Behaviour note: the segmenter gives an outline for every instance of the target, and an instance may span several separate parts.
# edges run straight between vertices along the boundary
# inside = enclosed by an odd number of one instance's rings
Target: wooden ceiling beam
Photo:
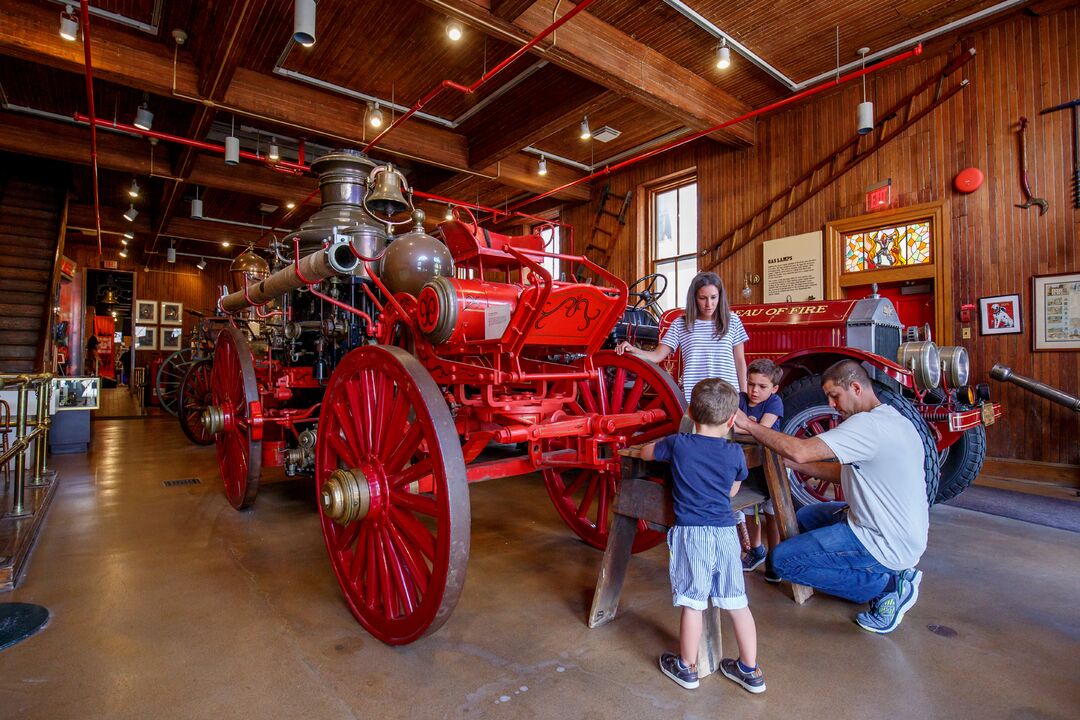
[[[667,115],[695,130],[704,130],[749,112],[752,108],[707,80],[584,11],[558,29],[553,42],[550,36],[539,43],[532,52],[555,64]],[[425,4],[442,12],[446,12],[501,39],[517,44],[526,43],[573,7],[558,0],[536,0],[511,23],[475,0],[420,0]],[[747,121],[709,135],[717,140],[735,146],[753,145],[756,137],[755,126]],[[554,15],[557,3],[560,13]]]
[[[353,147],[369,140],[364,119],[365,103],[237,66],[219,109],[290,128],[294,134],[312,134]],[[99,22],[91,36],[95,78],[176,99],[206,104],[199,90],[199,74],[188,50],[180,50],[174,66],[173,55],[157,41],[120,31]],[[76,44],[56,42],[56,13],[48,7],[19,3],[0,14],[0,53],[69,72],[83,73],[83,52]],[[458,172],[474,172],[469,167],[466,137],[446,129],[418,121],[404,123],[381,142],[380,150]],[[561,184],[550,177],[548,183],[529,182],[517,188],[540,192]],[[502,174],[500,182],[513,183],[516,173]],[[528,161],[528,156],[520,153],[519,165]],[[499,172],[484,168],[485,174],[494,175]]]

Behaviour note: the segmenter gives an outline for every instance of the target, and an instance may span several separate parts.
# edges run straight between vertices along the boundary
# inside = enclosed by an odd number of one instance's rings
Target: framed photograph
[[[157,324],[157,301],[149,300],[135,300],[135,323],[146,325]]]
[[[183,321],[183,303],[169,302],[163,301],[161,304],[161,315],[160,324],[165,325],[182,325]]]
[[[1080,350],[1080,272],[1033,277],[1033,351],[1073,351]]]
[[[1020,299],[1019,294],[1012,294],[979,298],[980,326],[980,334],[985,335],[1010,334],[1022,333],[1022,327]]]
[[[160,337],[159,349],[163,351],[176,351],[182,349],[182,328],[178,327],[159,327]]]
[[[90,410],[99,408],[100,384],[100,377],[64,377],[52,379],[52,395],[56,411],[71,410]]]
[[[157,328],[153,326],[139,326],[135,326],[134,346],[136,350],[157,350]]]

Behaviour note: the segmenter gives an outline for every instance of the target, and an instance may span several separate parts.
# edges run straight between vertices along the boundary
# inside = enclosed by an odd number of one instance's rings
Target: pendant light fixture
[[[126,248],[122,248],[119,252],[119,257],[124,258],[128,257],[128,253]],[[115,312],[114,315],[115,317]]]
[[[225,163],[228,165],[235,165],[239,164],[240,156],[240,147],[239,138],[235,136],[235,117],[233,115],[230,135],[225,139]]]
[[[280,160],[280,154],[278,145],[276,143],[276,138],[272,137],[270,145],[269,144],[268,158],[271,162],[275,163]]]
[[[148,131],[152,128],[154,113],[149,110],[148,105],[148,101],[149,97],[147,93],[144,93],[142,103],[137,110],[134,122],[134,126],[140,129]]]
[[[592,139],[592,133],[587,116],[586,114],[580,124],[580,131],[579,136],[581,140],[586,141]]]
[[[203,219],[203,201],[198,196],[199,188],[196,186],[195,190],[196,194],[195,198],[191,200],[191,218],[196,219]]]
[[[140,189],[136,179],[133,178],[131,185],[128,192],[129,197],[134,198],[138,198],[139,196]]]
[[[454,19],[449,19],[446,25],[446,34],[451,41],[456,42],[462,38],[463,34],[463,28],[460,22]]]
[[[866,76],[862,75],[862,89],[863,101],[858,105],[857,112],[857,130],[858,134],[863,135],[870,133],[873,129],[874,125],[874,113],[873,102],[866,100]],[[865,71],[865,63],[866,55],[870,52],[868,47],[863,47],[858,50],[858,54],[862,57],[862,67]]]
[[[454,219],[453,209],[453,205],[447,205],[445,216],[445,220],[450,221]]]
[[[128,240],[133,240],[135,236],[134,237],[134,233],[130,232],[125,232],[124,234],[123,232],[123,237]]]
[[[295,0],[294,9],[294,28],[293,39],[304,47],[311,48],[316,42],[316,0]]]
[[[175,264],[176,260],[176,250],[173,244],[173,240],[170,240],[170,245],[167,251],[167,262]]]
[[[69,41],[73,41],[77,40],[79,28],[79,24],[78,17],[74,10],[73,6],[69,4],[64,11],[61,12],[59,33],[62,38]]]
[[[548,172],[546,159],[542,154],[538,161],[538,167],[537,171],[539,176],[546,176],[547,172]]]
[[[731,66],[731,52],[729,47],[728,47],[726,38],[722,38],[717,53],[717,60],[716,67],[721,70],[726,69]]]
[[[378,102],[370,103],[367,104],[368,110],[368,122],[370,126],[376,129],[382,127],[384,120],[384,116],[382,111]]]

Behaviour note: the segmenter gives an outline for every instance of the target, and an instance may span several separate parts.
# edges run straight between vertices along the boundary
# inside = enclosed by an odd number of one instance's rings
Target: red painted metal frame
[[[98,246],[98,255],[100,260],[103,255],[101,223],[98,158],[96,126],[91,48],[89,5],[88,0],[81,0],[80,4],[82,37],[84,49],[86,86],[87,92],[87,103],[91,128],[90,165],[91,163],[95,219],[95,224]]]

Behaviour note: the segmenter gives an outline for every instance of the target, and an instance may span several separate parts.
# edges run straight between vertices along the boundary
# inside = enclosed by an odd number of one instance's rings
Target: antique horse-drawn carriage
[[[422,213],[412,212],[413,228],[397,236],[388,235],[386,219],[413,209],[408,189],[398,171],[350,151],[339,151],[316,160],[324,207],[285,242],[293,257],[277,252],[279,269],[263,278],[246,277],[243,288],[219,300],[220,309],[239,318],[217,338],[211,374],[211,403],[202,418],[215,439],[227,497],[238,510],[254,502],[262,466],[281,465],[291,475],[314,474],[323,531],[333,568],[354,616],[377,638],[391,644],[409,643],[441,626],[454,608],[464,582],[470,535],[469,483],[540,471],[559,516],[587,543],[603,549],[620,466],[618,449],[675,432],[684,411],[682,395],[668,374],[652,363],[601,349],[626,309],[627,287],[619,278],[581,256],[548,253],[539,235],[505,236],[482,229],[463,208],[440,227],[442,242],[423,232]],[[556,279],[542,264],[547,257],[558,257],[566,267],[586,269],[601,281],[594,285]],[[513,457],[481,460],[480,453],[492,443],[515,444],[521,452]],[[641,527],[634,550],[653,547],[663,535]]]

